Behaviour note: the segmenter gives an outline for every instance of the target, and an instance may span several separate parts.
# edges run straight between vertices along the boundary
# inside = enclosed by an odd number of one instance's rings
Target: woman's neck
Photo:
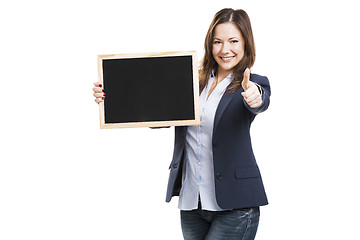
[[[211,86],[210,87],[207,98],[209,98],[209,97],[211,94],[215,89],[218,84],[225,79],[228,75],[232,73],[232,71],[218,71],[215,76]]]
[[[225,79],[228,75],[232,73],[233,72],[229,70],[229,71],[222,70],[218,70],[218,72],[216,74],[217,83],[218,83]]]

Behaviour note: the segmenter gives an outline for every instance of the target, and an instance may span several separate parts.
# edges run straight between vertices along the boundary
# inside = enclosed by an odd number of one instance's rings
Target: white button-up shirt
[[[214,166],[213,163],[212,138],[214,121],[216,110],[220,101],[228,86],[231,83],[232,73],[219,83],[209,97],[208,96],[210,88],[214,80],[214,77],[210,77],[207,85],[203,90],[199,99],[200,103],[201,119],[201,126],[189,126],[186,137],[185,158],[183,173],[183,181],[182,188],[180,192],[179,203],[179,209],[184,210],[192,210],[198,208],[198,201],[200,195],[202,210],[219,211],[223,210],[218,205],[216,201],[215,192]]]

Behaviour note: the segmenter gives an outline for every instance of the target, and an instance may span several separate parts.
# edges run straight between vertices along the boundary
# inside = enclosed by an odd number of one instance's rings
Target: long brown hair
[[[240,62],[233,68],[233,77],[232,82],[228,90],[230,92],[234,92],[241,88],[242,78],[243,80],[243,74],[246,68],[251,68],[255,61],[255,45],[252,31],[251,24],[249,17],[245,11],[240,9],[236,10],[229,8],[225,8],[216,13],[211,23],[206,36],[204,45],[205,51],[204,57],[201,64],[199,72],[199,77],[200,91],[202,91],[206,85],[211,74],[214,70],[215,76],[217,71],[218,65],[215,60],[212,54],[214,31],[216,26],[222,23],[231,22],[235,24],[240,31],[245,42],[244,47],[244,55]]]

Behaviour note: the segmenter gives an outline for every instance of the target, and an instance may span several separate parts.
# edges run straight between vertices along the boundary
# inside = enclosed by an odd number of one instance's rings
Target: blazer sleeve
[[[255,108],[251,108],[246,102],[244,98],[243,101],[243,102],[247,109],[254,114],[257,114],[263,112],[269,107],[270,101],[270,97],[271,93],[270,84],[268,78],[264,76],[262,76],[255,74],[251,74],[250,81],[254,82],[255,83],[261,88],[262,92],[262,104],[259,106]]]

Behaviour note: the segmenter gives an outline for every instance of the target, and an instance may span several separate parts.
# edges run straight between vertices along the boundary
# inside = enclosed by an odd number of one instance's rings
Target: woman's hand
[[[106,95],[105,95],[103,87],[102,89],[102,84],[99,82],[95,82],[94,85],[95,87],[93,89],[94,92],[93,95],[95,98],[95,102],[99,104],[101,102],[103,102]]]
[[[242,82],[242,86],[244,90],[245,91],[241,93],[247,103],[251,108],[255,108],[260,106],[262,103],[262,97],[260,91],[260,90],[257,85],[253,82],[250,81],[250,71],[248,67],[244,72],[243,80]]]

